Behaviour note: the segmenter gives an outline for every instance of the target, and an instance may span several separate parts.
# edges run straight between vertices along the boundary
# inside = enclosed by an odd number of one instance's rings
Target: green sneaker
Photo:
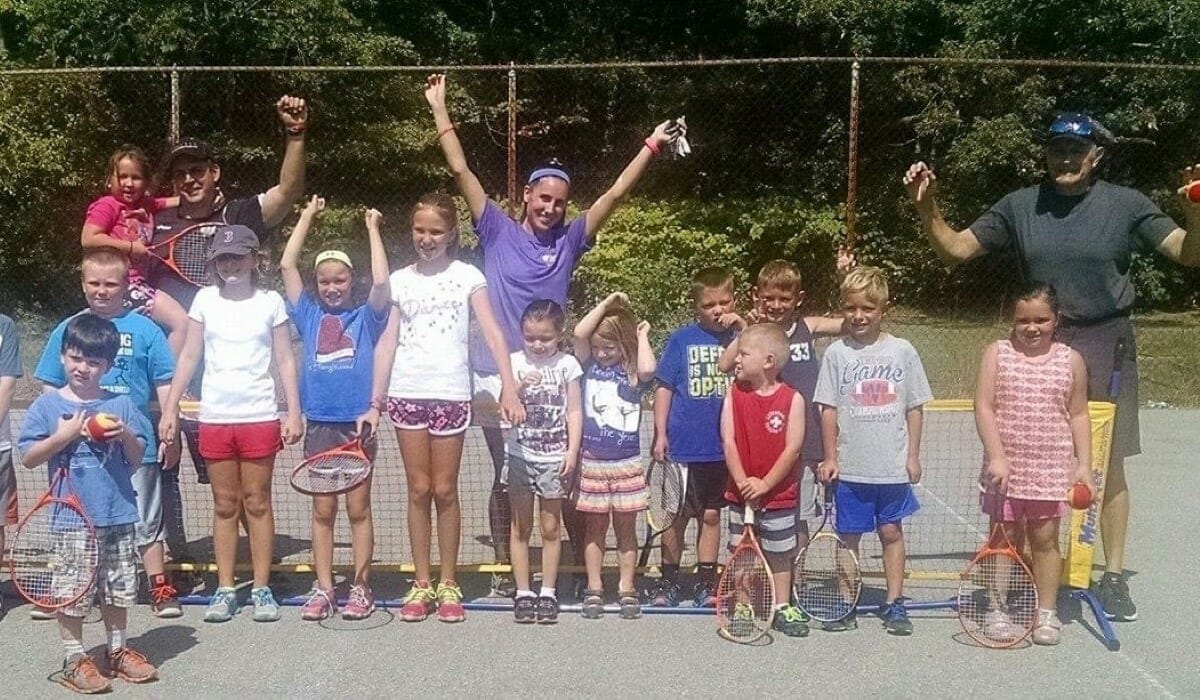
[[[808,616],[796,606],[789,604],[777,610],[774,619],[772,629],[781,632],[787,636],[800,638],[808,636],[810,630]]]
[[[735,637],[750,637],[755,635],[756,620],[753,608],[748,604],[744,602],[739,602],[735,604],[729,628],[729,634]]]

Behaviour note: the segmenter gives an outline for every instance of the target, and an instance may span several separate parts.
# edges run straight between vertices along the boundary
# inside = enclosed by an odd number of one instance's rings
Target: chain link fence
[[[859,260],[886,268],[894,291],[893,329],[918,345],[940,397],[969,396],[980,348],[1004,332],[1004,303],[1015,278],[1012,261],[996,255],[948,270],[925,242],[899,182],[908,163],[922,158],[938,169],[942,204],[951,223],[962,228],[1008,191],[1037,181],[1044,170],[1035,134],[1056,110],[1088,110],[1122,137],[1103,166],[1103,177],[1145,192],[1182,222],[1173,193],[1179,168],[1200,158],[1191,127],[1200,115],[1189,97],[1200,84],[1200,71],[1187,67],[949,59],[824,59],[667,63],[450,67],[449,102],[465,151],[488,193],[518,206],[523,178],[537,163],[556,157],[573,173],[575,205],[583,209],[609,186],[659,120],[687,115],[694,152],[687,160],[655,163],[602,234],[602,243],[585,259],[572,293],[576,312],[616,288],[625,289],[660,338],[689,315],[686,293],[689,274],[701,265],[728,264],[739,271],[745,291],[759,265],[775,256],[795,260],[805,276],[809,313],[827,313],[835,298],[834,252],[840,243],[854,243]],[[283,94],[302,94],[312,103],[306,190],[326,196],[331,206],[316,240],[361,248],[360,210],[376,206],[387,216],[393,265],[412,256],[403,232],[410,206],[423,191],[455,191],[437,145],[421,85],[432,68],[238,68],[105,69],[0,71],[0,306],[37,306],[54,315],[78,305],[74,268],[79,256],[77,235],[86,203],[103,192],[105,159],[121,142],[137,143],[156,155],[181,136],[209,139],[222,155],[222,187],[233,196],[261,192],[277,182],[283,144],[272,105]],[[1197,275],[1146,253],[1135,260],[1145,399],[1173,404],[1194,404],[1200,384],[1186,364],[1196,340]]]

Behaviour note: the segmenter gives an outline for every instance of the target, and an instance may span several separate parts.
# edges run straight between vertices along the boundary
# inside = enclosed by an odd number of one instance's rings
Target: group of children
[[[722,508],[731,505],[730,542],[739,534],[744,503],[760,512],[757,526],[780,591],[790,591],[790,561],[807,540],[809,474],[835,490],[837,530],[851,547],[872,530],[881,540],[888,595],[879,613],[890,634],[911,634],[902,588],[905,558],[903,521],[919,509],[912,485],[919,482],[922,408],[933,396],[913,345],[881,330],[889,299],[886,279],[878,268],[854,267],[841,281],[840,317],[801,316],[803,290],[798,270],[786,261],[771,261],[758,274],[751,315],[737,314],[733,273],[719,268],[700,270],[691,281],[695,322],[673,332],[656,361],[647,323],[638,321],[625,294],[613,293],[580,318],[573,331],[574,354],[565,353],[565,312],[554,300],[534,300],[521,314],[521,349],[510,353],[479,270],[456,259],[458,215],[451,197],[427,194],[414,205],[409,222],[416,262],[390,273],[376,210],[366,212],[371,284],[365,303],[354,300],[355,263],[340,249],[316,254],[308,287],[299,264],[307,234],[325,206],[318,196],[306,203],[281,259],[284,296],[260,288],[261,243],[247,226],[218,225],[208,252],[212,285],[200,289],[182,324],[173,302],[148,284],[143,262],[154,212],[173,203],[147,197],[148,168],[137,150],[123,149],[110,162],[110,194],[89,208],[81,279],[89,309],[63,322],[51,337],[36,374],[48,391],[31,406],[19,441],[26,467],[68,464],[102,542],[96,597],[102,605],[113,673],[138,682],[156,677],[152,664],[124,644],[125,609],[133,602],[139,553],[151,581],[156,615],[181,614],[164,573],[158,451],[150,425],[150,396],[162,407],[157,432],[166,450],[177,441],[180,402],[198,370],[201,375],[200,446],[212,487],[218,586],[203,616],[207,622],[226,622],[239,611],[234,571],[239,522],[248,530],[253,568],[253,618],[263,622],[281,619],[269,582],[274,530],[270,483],[278,450],[303,438],[306,456],[361,438],[374,458],[373,436],[384,412],[397,431],[408,487],[408,527],[417,577],[399,614],[405,621],[465,619],[455,572],[461,528],[458,477],[473,395],[467,336],[474,320],[498,369],[507,486],[513,517],[509,543],[516,586],[515,621],[554,623],[559,613],[556,589],[564,504],[583,515],[584,618],[599,618],[605,609],[600,571],[610,525],[618,543],[620,617],[637,618],[643,605],[677,606],[684,530],[698,519],[696,606],[714,606]],[[1030,543],[1041,601],[1052,606],[1057,580],[1057,534],[1066,484],[1090,478],[1082,363],[1075,352],[1052,340],[1058,313],[1053,290],[1043,285],[1024,290],[1015,307],[1013,334],[987,350],[981,370],[976,413],[987,456],[980,487],[1001,496],[987,512]],[[653,390],[653,458],[683,464],[687,483],[680,515],[663,537],[661,577],[644,596],[635,588],[636,515],[648,505],[640,425],[643,399]],[[342,616],[360,620],[375,610],[369,575],[374,541],[369,479],[346,496],[355,572]],[[317,621],[339,612],[332,571],[333,528],[338,498],[314,497],[312,528],[316,580],[300,615]],[[80,620],[91,596],[57,614],[65,648],[64,682],[79,690],[101,690],[108,683],[82,649]],[[100,450],[83,426],[86,416],[102,410],[121,418]],[[541,590],[533,591],[529,550],[536,500],[543,543]],[[784,601],[773,624],[788,637],[808,634],[804,612]],[[11,453],[0,446],[0,495],[12,524]],[[1035,642],[1057,643],[1059,622],[1049,606],[1040,614]],[[1053,452],[1027,450],[1033,428],[1052,426]],[[0,421],[6,419],[9,379],[19,375],[0,362]],[[441,579],[434,586],[430,550],[435,505]],[[0,317],[0,359],[10,357],[16,338]],[[304,344],[302,361],[293,356],[289,318]],[[279,418],[274,364],[287,409]],[[815,341],[838,336],[819,358]],[[831,629],[855,626],[853,614]]]

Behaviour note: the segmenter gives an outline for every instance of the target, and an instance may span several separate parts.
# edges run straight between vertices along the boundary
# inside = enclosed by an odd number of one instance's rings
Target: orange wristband
[[[653,153],[651,154],[658,155],[660,152],[660,147],[658,143],[651,137],[647,137],[644,142],[646,147]]]

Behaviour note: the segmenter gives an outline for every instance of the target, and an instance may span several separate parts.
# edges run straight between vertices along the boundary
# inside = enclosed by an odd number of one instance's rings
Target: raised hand
[[[910,199],[919,206],[931,204],[936,191],[936,176],[934,172],[926,163],[919,161],[909,167],[902,179],[903,184]]]
[[[364,217],[365,225],[368,231],[375,232],[379,231],[384,218],[379,210],[373,208],[366,210]]]
[[[1200,163],[1184,168],[1181,174],[1181,186],[1177,189],[1177,193],[1180,197],[1185,210],[1197,215],[1200,211],[1200,192],[1200,173]],[[1192,199],[1188,192],[1193,185],[1195,186],[1197,200]]]
[[[276,107],[279,120],[286,131],[293,135],[302,133],[306,130],[309,114],[307,104],[304,98],[286,95],[277,100]]]
[[[424,95],[426,100],[434,112],[443,111],[446,109],[446,78],[445,74],[433,74],[427,77]]]
[[[314,194],[305,205],[301,212],[302,217],[314,218],[324,211],[326,203],[322,197]]]

